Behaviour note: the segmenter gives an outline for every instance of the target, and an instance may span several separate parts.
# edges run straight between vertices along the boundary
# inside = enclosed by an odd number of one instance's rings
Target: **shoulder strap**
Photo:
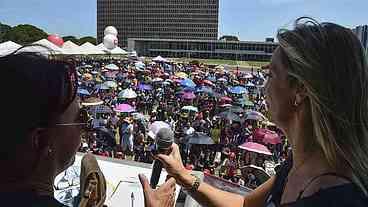
[[[352,180],[346,176],[338,174],[334,172],[326,172],[328,173],[324,173],[316,176],[311,179],[310,180],[304,188],[299,194],[297,200],[301,199],[301,198],[304,193],[313,182],[320,178],[324,176],[333,176],[341,178],[347,180],[347,181],[352,182]]]

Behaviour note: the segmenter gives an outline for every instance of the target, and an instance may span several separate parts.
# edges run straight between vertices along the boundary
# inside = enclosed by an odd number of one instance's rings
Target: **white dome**
[[[117,37],[111,34],[109,34],[105,36],[103,40],[103,44],[107,49],[111,50],[117,47],[118,43],[118,41]]]
[[[109,34],[116,36],[115,37],[119,34],[118,33],[117,29],[113,26],[107,26],[104,31],[104,34],[105,36]]]

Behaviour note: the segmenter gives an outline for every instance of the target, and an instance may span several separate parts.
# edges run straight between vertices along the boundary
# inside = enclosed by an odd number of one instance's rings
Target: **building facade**
[[[362,25],[364,26],[359,26],[354,29],[353,30],[353,31],[357,36],[361,42],[363,46],[366,50],[367,52],[368,48],[368,25]]]
[[[115,26],[118,31],[119,46],[126,47],[128,38],[144,38],[167,39],[189,39],[216,40],[218,37],[218,26],[219,0],[130,0],[97,0],[97,42],[102,42],[104,34],[104,28],[107,26]]]
[[[241,61],[269,61],[273,52],[277,47],[279,43],[271,42],[236,41],[208,40],[194,40],[172,39],[158,39],[136,38],[128,38],[128,50],[137,52],[139,56],[155,57],[159,55],[164,57],[175,58],[190,58],[213,59],[225,59]]]

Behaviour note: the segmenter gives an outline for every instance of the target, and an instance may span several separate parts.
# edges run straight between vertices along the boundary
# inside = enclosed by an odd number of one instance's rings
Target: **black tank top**
[[[289,172],[292,166],[292,159],[289,159],[283,163],[279,169],[276,174],[276,179],[274,184],[266,200],[266,207],[278,207],[282,206],[293,207],[313,207],[317,206],[340,207],[368,207],[368,197],[365,196],[361,190],[346,177],[333,173],[325,173],[317,176],[311,179],[304,189],[305,189],[317,179],[323,176],[330,175],[342,178],[351,182],[350,183],[324,189],[322,189],[316,193],[311,196],[307,197],[302,197],[304,190],[300,192],[297,201],[290,203],[281,205],[281,200],[284,190],[286,184],[286,180]]]

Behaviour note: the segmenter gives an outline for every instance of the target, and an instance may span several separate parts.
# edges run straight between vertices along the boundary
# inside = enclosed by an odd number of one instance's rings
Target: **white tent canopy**
[[[111,53],[109,54],[123,55],[127,55],[128,53],[124,50],[117,46],[117,47],[112,50],[108,50],[103,44],[104,43],[100,43],[100,44],[96,46],[108,54]]]
[[[169,61],[164,58],[160,56],[158,56],[152,59],[152,60],[156,62],[167,62]]]
[[[22,51],[33,52],[38,52],[44,54],[53,54],[51,53],[58,54],[64,54],[64,51],[59,47],[52,43],[46,39],[42,39],[38,41],[37,41],[31,44],[36,44],[44,46],[45,48],[38,46],[33,46],[27,47],[23,49],[22,50]]]
[[[87,42],[85,43],[78,48],[81,50],[81,54],[87,54],[85,55],[92,54],[105,54],[100,48],[96,46],[89,42]]]
[[[62,47],[63,51],[64,49],[65,54],[71,54],[69,55],[76,54],[81,54],[81,49],[80,51],[79,46],[71,41],[68,41],[64,43]]]
[[[7,42],[0,43],[0,56],[4,56],[10,54],[15,51],[21,47],[22,46],[18,44],[11,41],[7,41]]]

